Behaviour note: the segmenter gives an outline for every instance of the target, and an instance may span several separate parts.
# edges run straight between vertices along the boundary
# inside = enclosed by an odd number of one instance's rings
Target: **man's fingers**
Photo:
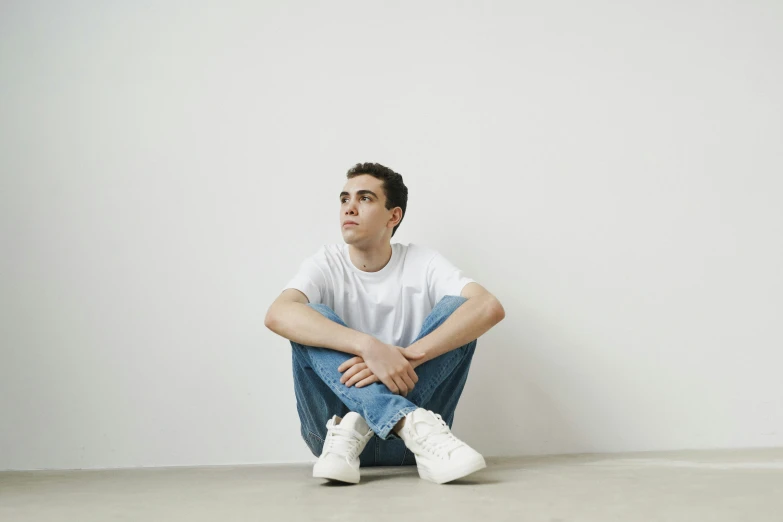
[[[367,368],[366,363],[358,363],[349,368],[343,375],[340,380],[342,383],[346,383],[349,379],[357,373]]]
[[[341,364],[338,368],[338,371],[342,373],[343,372],[352,366],[360,362],[364,362],[362,358],[357,356],[350,359]]]
[[[413,367],[410,367],[407,372],[413,383],[417,383],[418,381],[418,377]]]
[[[399,388],[391,378],[392,377],[387,377],[383,379],[381,379],[381,380],[383,384],[387,386],[387,387],[391,392],[395,394],[399,394]]]
[[[408,388],[407,385],[401,376],[397,376],[394,381],[396,385],[397,385],[399,390],[399,394],[403,396],[406,396],[408,392]]]
[[[349,387],[371,375],[372,375],[372,371],[367,368],[363,370],[358,372],[349,379],[345,384]]]
[[[415,385],[407,373],[402,374],[402,378],[406,384],[408,389],[408,392],[412,391]]]
[[[361,388],[375,382],[379,382],[379,380],[377,376],[373,374],[369,377],[357,383],[356,386],[357,388]]]

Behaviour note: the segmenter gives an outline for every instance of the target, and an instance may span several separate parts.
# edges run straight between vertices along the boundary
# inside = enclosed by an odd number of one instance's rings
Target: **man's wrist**
[[[366,350],[373,338],[371,335],[356,331],[353,341],[353,348],[356,354],[361,357],[364,357]]]
[[[426,352],[426,346],[419,340],[410,345],[407,349],[411,352],[416,353],[423,354],[426,356],[422,358],[417,360],[416,361],[417,365],[421,365],[431,359]]]

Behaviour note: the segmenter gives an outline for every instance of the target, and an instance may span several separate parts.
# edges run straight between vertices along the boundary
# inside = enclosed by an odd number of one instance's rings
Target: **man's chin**
[[[354,245],[360,243],[360,241],[354,234],[350,233],[347,234],[343,233],[343,239],[346,244],[350,245]]]

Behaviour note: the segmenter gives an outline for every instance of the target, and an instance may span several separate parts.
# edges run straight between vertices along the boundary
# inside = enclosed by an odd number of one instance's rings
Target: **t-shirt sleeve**
[[[460,296],[463,287],[474,280],[464,275],[462,271],[456,267],[442,255],[440,253],[436,253],[427,266],[427,271],[428,293],[433,306],[435,306],[444,296],[449,295]]]
[[[301,264],[298,272],[287,284],[283,289],[293,288],[298,290],[305,294],[311,304],[320,304],[325,294],[326,286],[326,278],[322,270],[312,257],[304,260]]]

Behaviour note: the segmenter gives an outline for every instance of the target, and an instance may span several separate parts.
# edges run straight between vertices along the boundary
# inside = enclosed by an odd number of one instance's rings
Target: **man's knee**
[[[460,306],[467,301],[467,298],[457,295],[446,295],[437,303],[433,309],[433,311],[436,309],[444,309],[451,312]]]
[[[440,326],[440,324],[450,317],[454,311],[467,301],[467,298],[455,295],[446,295],[437,303],[430,313],[427,319],[431,320],[435,322],[435,327]]]
[[[461,296],[453,295],[446,295],[438,302],[425,319],[424,323],[418,336],[414,342],[429,334],[438,328],[451,316],[453,312],[463,304],[468,299]]]
[[[345,326],[344,321],[328,306],[324,304],[320,303],[309,303],[306,305],[317,311],[322,315],[328,319],[332,320],[332,321]]]

